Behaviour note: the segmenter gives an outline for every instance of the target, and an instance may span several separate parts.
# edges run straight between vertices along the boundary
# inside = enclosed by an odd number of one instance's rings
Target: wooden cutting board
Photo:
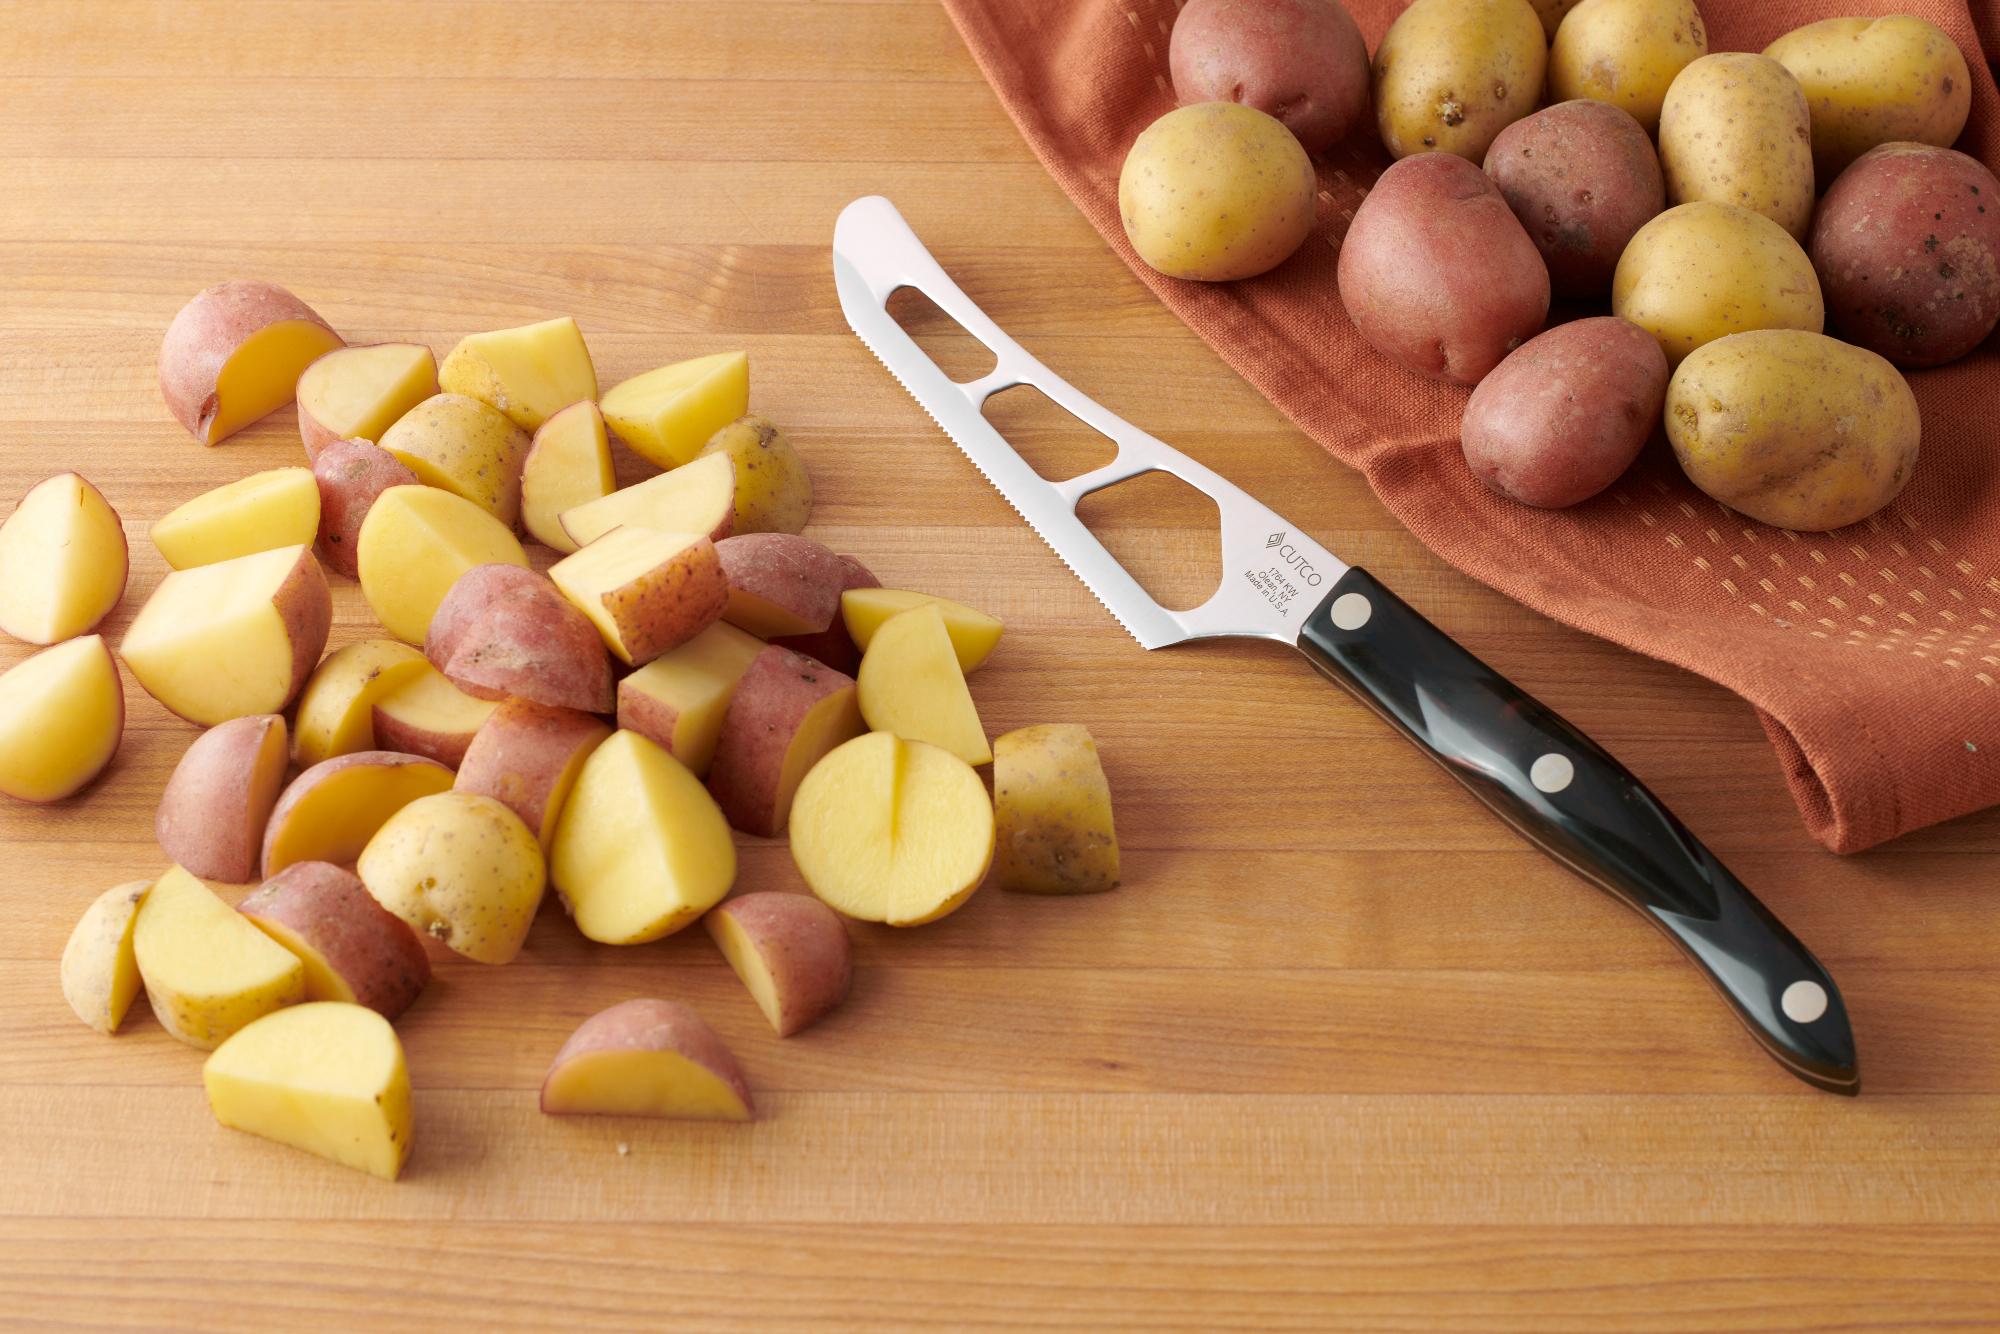
[[[1039,901],[988,890],[944,923],[906,932],[858,926],[854,1000],[807,1035],[777,1042],[701,932],[630,950],[589,946],[553,911],[509,968],[451,963],[402,1026],[417,1086],[418,1149],[394,1186],[216,1127],[199,1092],[199,1059],[141,1012],[115,1041],[83,1030],[60,1000],[55,962],[76,914],[104,886],[159,870],[152,803],[192,733],[128,683],[129,729],[115,767],[81,797],[52,808],[0,807],[0,1320],[286,1328],[408,1321],[469,1327],[1056,1325],[1092,1328],[1899,1329],[2000,1323],[2000,817],[1971,818],[1844,861],[1808,842],[1750,711],[1712,686],[1542,621],[1446,569],[1143,293],[1029,158],[938,9],[923,0],[190,4],[19,0],[0,9],[0,500],[67,466],[83,470],[124,513],[136,562],[114,637],[162,576],[146,526],[195,491],[300,456],[284,413],[217,450],[194,446],[159,403],[153,361],[167,319],[201,285],[251,275],[291,286],[353,340],[424,339],[442,352],[464,332],[574,313],[608,382],[674,358],[739,346],[753,357],[753,405],[794,433],[820,489],[813,532],[885,577],[992,609],[1010,628],[974,691],[991,731],[1062,719],[1096,731],[1116,795],[1127,883],[1089,901]],[[1126,638],[846,332],[828,275],[835,212],[869,191],[891,195],[977,301],[1076,384],[1230,476],[1387,581],[1489,660],[1611,745],[1761,892],[1838,975],[1858,1027],[1867,1093],[1857,1102],[1817,1094],[1779,1073],[1664,940],[1524,847],[1403,743],[1277,647],[1217,644],[1146,655]],[[532,1094],[550,1054],[583,1015],[637,994],[693,1002],[738,1051],[766,1115],[751,1128],[548,1120]],[[1146,481],[1105,495],[1091,513],[1108,544],[1164,592],[1192,602],[1214,577],[1203,502]],[[1044,460],[1083,461],[1089,442],[1051,415],[1002,400],[1009,426]],[[784,848],[746,840],[744,887],[798,887]],[[336,641],[372,628],[353,584],[340,584]]]

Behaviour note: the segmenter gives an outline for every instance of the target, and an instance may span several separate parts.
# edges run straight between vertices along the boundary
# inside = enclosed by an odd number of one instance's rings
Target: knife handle
[[[1816,959],[1629,770],[1579,730],[1490,669],[1359,567],[1341,577],[1305,622],[1297,645],[1320,671],[1374,709],[1542,851],[1647,916],[1705,972],[1760,1044],[1799,1078],[1828,1091],[1853,1095],[1860,1087],[1853,1036],[1838,987]]]

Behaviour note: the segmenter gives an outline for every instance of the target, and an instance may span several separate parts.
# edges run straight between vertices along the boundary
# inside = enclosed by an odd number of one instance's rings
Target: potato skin
[[[1271,115],[1291,130],[1309,154],[1334,146],[1366,119],[1369,107],[1369,60],[1365,42],[1353,19],[1337,0],[1189,0],[1175,21],[1169,44],[1169,65],[1176,96],[1184,104],[1218,101],[1240,102]]]
[[[702,924],[719,946],[723,946],[726,922],[734,925],[769,973],[773,984],[775,1011],[765,1011],[778,1037],[789,1037],[838,1007],[850,992],[852,972],[851,943],[841,916],[813,895],[763,890],[727,899],[704,916]]]
[[[1764,329],[1722,338],[1697,349],[1684,361],[1668,386],[1666,432],[1688,478],[1710,497],[1757,520],[1797,531],[1824,531],[1860,521],[1892,501],[1908,481],[1919,453],[1920,421],[1916,400],[1900,373],[1879,355],[1814,332]]]
[[[1606,102],[1575,100],[1547,108],[1504,128],[1488,150],[1483,164],[1544,259],[1555,295],[1596,300],[1607,295],[1619,256],[1636,231],[1664,208],[1665,201],[1662,171],[1650,137],[1628,113]]]
[[[1477,163],[1501,130],[1535,109],[1542,90],[1548,52],[1542,22],[1527,0],[1415,0],[1391,25],[1375,55],[1372,68],[1372,93],[1378,130],[1385,148],[1397,159],[1438,150]]]
[[[1292,133],[1265,112],[1231,102],[1210,102],[1180,108],[1159,118],[1137,137],[1124,162],[1119,179],[1119,207],[1126,235],[1143,262],[1165,276],[1204,281],[1226,281],[1263,274],[1290,256],[1304,241],[1313,224],[1317,186],[1311,160]]]
[[[1792,30],[1771,43],[1763,53],[1786,67],[1800,83],[1808,99],[1815,169],[1821,184],[1832,180],[1866,151],[1887,142],[1917,142],[1948,148],[1962,131],[1970,111],[1971,81],[1965,56],[1949,36],[1926,20],[1905,14],[1873,19],[1861,17],[1827,19]]]
[[[515,696],[553,707],[606,714],[616,707],[609,657],[596,627],[543,575],[510,564],[494,563],[474,567],[454,582],[435,613],[426,636],[425,655],[457,688],[479,699],[498,699]]]
[[[1120,863],[1110,792],[1094,740],[1085,726],[1072,724],[1040,724],[1006,733],[993,742],[995,835],[992,877],[1003,890],[1054,895],[1070,895],[1107,891],[1118,884]]]
[[[1796,239],[1804,239],[1813,212],[1815,189],[1807,102],[1797,80],[1780,64],[1763,56],[1731,51],[1704,56],[1688,65],[1670,86],[1662,110],[1659,131],[1659,153],[1669,199],[1676,204],[1698,200],[1732,203],[1769,217]]]
[[[250,715],[228,720],[196,736],[167,780],[156,814],[156,839],[166,856],[200,878],[239,884],[251,882],[256,876],[268,819],[285,784],[287,748],[287,727],[282,715]]]
[[[1639,229],[1621,257],[1613,278],[1612,311],[1653,333],[1674,366],[1704,342],[1755,329],[1787,328],[1819,333],[1824,325],[1824,308],[1817,279],[1801,246],[1774,221],[1734,205],[1699,201],[1672,207]]]
[[[654,999],[632,999],[613,1006],[590,1017],[567,1039],[552,1061],[541,1091],[541,1110],[547,1114],[586,1114],[597,1109],[564,1105],[557,1091],[558,1076],[568,1062],[601,1052],[636,1050],[674,1052],[707,1070],[729,1087],[743,1106],[745,1120],[754,1118],[754,1102],[733,1054],[699,1015],[683,1003]]]
[[[1426,152],[1388,167],[1357,210],[1338,256],[1338,287],[1344,306],[1362,335],[1382,353],[1415,372],[1464,384],[1476,384],[1509,352],[1541,330],[1550,300],[1550,278],[1537,250],[1493,181],[1471,162],[1451,154]]]
[[[437,394],[417,405],[383,432],[379,445],[405,463],[425,484],[442,487],[478,505],[512,530],[520,519],[522,474],[532,438],[503,413],[478,399],[449,392]]]
[[[1708,52],[1706,27],[1693,0],[1581,0],[1560,23],[1549,52],[1548,85],[1552,101],[1586,98],[1611,102],[1630,113],[1649,134],[1658,130],[1663,102],[1671,84],[1685,67]]]
[[[862,653],[847,629],[843,615],[836,613],[826,630],[802,635],[773,637],[769,642],[808,656],[848,676],[853,676],[858,669]],[[845,571],[842,592],[860,588],[880,588],[882,582],[862,563],[850,556],[840,555],[838,559]]]
[[[395,456],[368,441],[359,438],[335,441],[322,447],[313,459],[312,468],[320,495],[320,523],[315,549],[324,565],[350,578],[359,576],[356,544],[362,523],[376,498],[392,486],[417,484],[417,477]]]
[[[211,286],[196,294],[175,316],[163,339],[159,364],[161,394],[172,415],[201,443],[212,446],[220,441],[211,437],[218,415],[217,382],[221,372],[239,345],[271,324],[295,321],[319,325],[333,338],[335,347],[343,345],[326,321],[296,296],[279,286],[255,280],[236,280]]]
[[[853,679],[801,654],[773,645],[766,648],[748,667],[727,708],[708,779],[708,788],[733,828],[764,838],[782,835],[792,794],[783,790],[787,755],[804,719],[826,697],[856,689]],[[863,731],[858,710],[851,703],[853,733]]]
[[[513,811],[536,834],[545,851],[552,841],[556,822],[583,759],[612,733],[603,721],[590,714],[539,704],[516,696],[504,700],[474,736],[459,765],[453,789],[493,797]]]
[[[805,464],[781,430],[764,417],[752,413],[720,429],[701,449],[697,458],[720,453],[731,458],[736,479],[733,518],[725,529],[710,535],[713,541],[735,534],[763,532],[801,533],[809,520],[813,504],[813,486]]]
[[[238,903],[238,911],[263,927],[268,923],[293,933],[320,955],[353,995],[352,1000],[393,1020],[410,1006],[431,980],[431,964],[419,938],[405,922],[379,906],[354,873],[325,862],[301,861],[287,866]],[[312,995],[316,974],[309,966],[307,1000],[348,999],[343,996]],[[265,929],[282,945],[288,942]]]
[[[1979,345],[2000,321],[2000,181],[1976,159],[1952,150],[1914,143],[1891,143],[1871,149],[1840,175],[1821,201],[1810,239],[1810,253],[1825,292],[1830,320],[1847,339],[1906,367],[1935,366],[1961,357]]]
[[[1615,481],[1640,453],[1659,420],[1670,371],[1654,336],[1618,317],[1592,317],[1561,325],[1533,338],[1502,362],[1471,394],[1461,426],[1461,444],[1469,468],[1491,490],[1523,504],[1558,509],[1588,499]]]

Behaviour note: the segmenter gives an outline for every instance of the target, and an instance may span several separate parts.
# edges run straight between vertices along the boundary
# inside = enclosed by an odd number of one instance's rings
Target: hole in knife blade
[[[1046,481],[1060,482],[1107,465],[1117,454],[1116,444],[1051,400],[1035,386],[1018,385],[989,396],[983,406],[984,415],[1031,468]]]
[[[1179,612],[1206,602],[1219,587],[1222,571],[1219,511],[1210,497],[1168,472],[1147,472],[1083,496],[1076,513],[1098,540],[1162,607]]]
[[[912,287],[901,287],[891,293],[886,303],[888,313],[949,378],[962,384],[977,380],[991,373],[997,365],[997,356],[921,291]]]

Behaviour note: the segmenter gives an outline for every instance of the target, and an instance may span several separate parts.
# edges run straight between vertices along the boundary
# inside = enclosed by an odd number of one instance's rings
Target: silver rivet
[[[1811,1023],[1826,1014],[1829,1002],[1826,991],[1818,983],[1808,980],[1798,980],[1789,985],[1781,995],[1780,1002],[1781,1008],[1786,1017],[1797,1023]]]
[[[1554,794],[1565,790],[1574,779],[1574,767],[1569,757],[1556,753],[1547,753],[1536,759],[1529,770],[1529,778],[1535,788],[1546,794]]]
[[[1364,594],[1348,593],[1335,599],[1330,609],[1331,620],[1337,628],[1350,631],[1358,629],[1365,625],[1372,615],[1372,605]]]

